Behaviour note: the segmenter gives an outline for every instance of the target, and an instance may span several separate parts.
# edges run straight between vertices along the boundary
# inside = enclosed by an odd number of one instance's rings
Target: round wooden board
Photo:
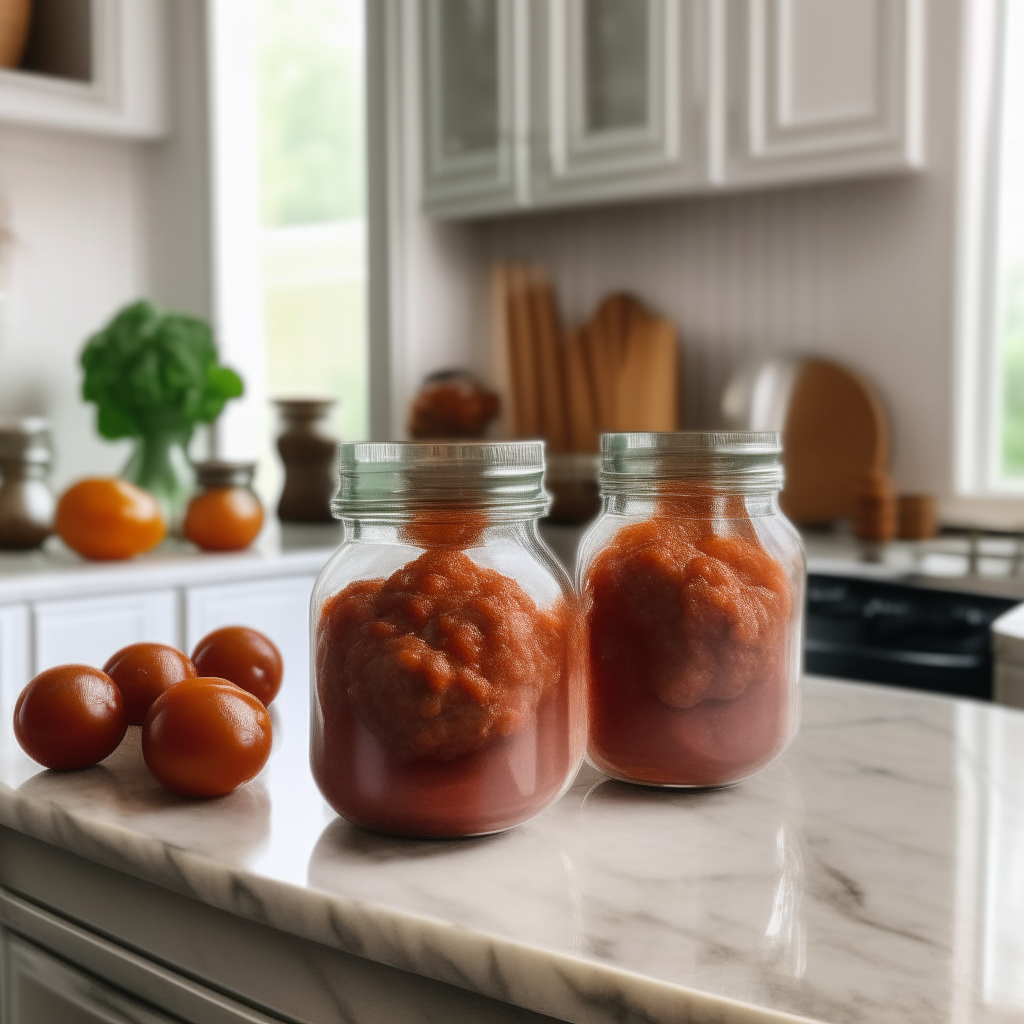
[[[780,501],[787,516],[796,523],[808,525],[828,524],[851,515],[858,482],[868,469],[884,470],[888,467],[889,437],[884,408],[871,386],[855,373],[835,363],[812,359],[804,363],[792,390],[784,427],[786,482]]]

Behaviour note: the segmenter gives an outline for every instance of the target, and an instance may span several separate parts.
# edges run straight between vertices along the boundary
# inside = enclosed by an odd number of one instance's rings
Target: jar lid
[[[271,399],[284,420],[314,420],[326,417],[332,408],[337,402],[337,398],[326,396],[282,396]]]
[[[0,459],[45,465],[49,463],[51,456],[49,422],[45,417],[29,416],[10,419],[0,419]]]
[[[193,463],[199,488],[251,487],[257,463],[214,459]]]
[[[743,492],[781,489],[784,471],[780,459],[783,450],[781,433],[774,431],[681,431],[668,433],[622,433],[604,434],[601,438],[601,468],[599,478],[602,490],[609,493],[627,490],[645,482],[699,480],[704,484]]]
[[[343,443],[339,450],[340,491],[331,504],[332,513],[338,518],[444,508],[486,509],[500,518],[525,518],[546,515],[551,499],[543,487],[544,445],[542,441],[461,442],[457,443],[373,442]]]

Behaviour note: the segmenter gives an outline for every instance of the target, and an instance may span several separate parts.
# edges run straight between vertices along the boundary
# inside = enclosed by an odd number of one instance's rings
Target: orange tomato
[[[182,681],[165,690],[152,704],[143,725],[142,748],[144,759],[152,774],[170,791],[182,796],[207,798],[224,795],[255,777],[267,762],[272,744],[272,727],[269,713],[257,698],[224,679],[202,677]]]
[[[60,498],[56,509],[55,526],[57,532],[68,546],[86,558],[97,560],[125,559],[152,549],[165,537],[166,527],[157,502],[148,492],[126,481],[114,478],[89,478],[72,485]]]
[[[176,683],[188,678],[195,678],[198,674],[192,662],[179,650],[168,645],[152,642],[139,642],[122,648],[109,658],[103,668],[120,690],[124,701],[128,724],[141,725],[153,701],[165,690]]]
[[[268,637],[256,630],[241,626],[228,626],[212,631],[199,641],[192,654],[192,662],[203,676],[212,676],[226,679],[257,697],[265,706],[269,706],[279,691],[283,676],[283,659],[277,647]]]
[[[184,536],[204,550],[217,551],[237,550],[247,547],[257,536],[263,524],[264,512],[258,498],[248,488],[236,487],[222,487],[210,489],[192,499],[187,511],[183,527]]]
[[[44,670],[31,680],[19,696],[14,713],[14,729],[17,740],[28,755],[47,768],[63,770],[81,769],[94,765],[112,753],[125,735],[127,723],[122,695],[113,680],[105,673],[86,665],[68,664]]]

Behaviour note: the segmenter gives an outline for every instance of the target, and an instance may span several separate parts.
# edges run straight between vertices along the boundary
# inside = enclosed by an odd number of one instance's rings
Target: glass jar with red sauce
[[[601,440],[602,511],[581,542],[577,573],[588,629],[589,661],[589,760],[602,771],[621,780],[659,786],[710,787],[736,784],[764,768],[785,749],[798,727],[804,593],[806,569],[801,538],[777,504],[783,478],[780,435],[774,432],[606,433]]]
[[[579,603],[567,574],[539,537],[537,523],[551,502],[543,486],[543,442],[342,444],[340,451],[340,490],[331,507],[345,527],[345,540],[318,577],[312,599],[311,767],[321,792],[339,815],[362,826],[393,834],[432,837],[483,835],[508,829],[535,815],[565,791],[583,758],[586,736],[586,647]]]

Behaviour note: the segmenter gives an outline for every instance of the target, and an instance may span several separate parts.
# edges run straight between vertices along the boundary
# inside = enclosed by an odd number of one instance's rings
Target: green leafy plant
[[[84,399],[98,405],[97,429],[104,438],[142,437],[156,430],[176,431],[188,439],[197,423],[211,423],[221,412],[227,400],[242,395],[243,383],[234,371],[218,364],[211,326],[199,318],[163,311],[144,299],[121,310],[108,325],[89,339],[80,357],[85,374],[82,392]]]

